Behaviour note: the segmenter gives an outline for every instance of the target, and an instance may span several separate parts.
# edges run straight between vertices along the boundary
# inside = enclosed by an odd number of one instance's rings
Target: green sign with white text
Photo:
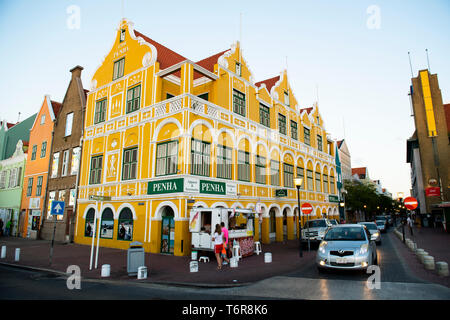
[[[148,189],[147,194],[159,194],[172,193],[183,192],[184,190],[184,179],[182,178],[176,178],[178,179],[173,179],[148,182]]]
[[[338,196],[330,195],[329,196],[329,202],[333,202],[338,203],[339,201],[339,200]]]
[[[205,180],[200,180],[200,193],[209,194],[213,194],[226,195],[226,184],[222,182],[209,181]]]

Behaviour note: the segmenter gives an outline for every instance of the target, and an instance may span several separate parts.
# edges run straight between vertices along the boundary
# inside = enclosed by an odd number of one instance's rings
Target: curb
[[[100,279],[87,277],[88,278],[82,278],[83,281],[104,283],[117,284],[137,285],[141,286],[152,285],[157,285],[178,287],[193,288],[215,289],[224,288],[233,288],[246,286],[257,283],[258,281],[247,283],[225,284],[194,283],[179,282],[161,281],[156,281],[152,282],[146,281],[140,281],[135,278],[131,278],[130,280],[116,280],[109,278]],[[49,269],[15,264],[4,262],[0,262],[0,264],[5,266],[14,268],[47,273],[52,274],[56,274],[60,276],[67,277],[70,275],[60,271]]]

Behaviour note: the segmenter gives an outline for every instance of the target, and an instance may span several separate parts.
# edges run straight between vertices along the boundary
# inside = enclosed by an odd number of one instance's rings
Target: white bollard
[[[415,253],[417,257],[421,252],[422,254],[424,251],[424,249],[416,249]]]
[[[2,259],[6,258],[6,246],[2,246],[1,251],[1,257]]]
[[[428,256],[424,256],[423,261],[423,263],[425,267],[425,269],[430,270],[434,270],[435,268],[434,257]]]
[[[191,259],[193,260],[197,260],[198,256],[198,252],[196,251],[192,251],[191,254]]]
[[[145,266],[140,266],[142,267],[138,267],[138,273],[137,278],[140,279],[146,279],[147,277],[147,267]]]
[[[198,272],[198,261],[191,261],[190,264],[190,270],[191,274],[193,272]]]
[[[436,262],[436,270],[438,274],[438,275],[443,276],[448,276],[449,274],[448,264],[446,262],[442,262],[442,261],[440,262]]]
[[[18,262],[20,258],[20,248],[16,248],[15,253],[15,261]]]
[[[265,253],[264,256],[264,262],[267,263],[271,263],[272,261],[272,254],[270,253]]]
[[[237,268],[238,266],[238,259],[239,261],[238,257],[234,257],[230,259],[230,267],[233,268]]]
[[[103,265],[102,266],[101,273],[101,277],[110,277],[110,266],[109,264],[105,264]]]

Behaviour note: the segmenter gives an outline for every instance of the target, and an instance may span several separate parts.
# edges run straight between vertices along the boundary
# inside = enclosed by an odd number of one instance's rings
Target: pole
[[[54,241],[56,230],[56,220],[57,220],[55,216],[56,215],[53,215],[54,223],[54,228],[52,238],[51,246],[50,250],[49,265],[53,264],[52,263],[53,249],[54,245]]]
[[[95,265],[95,269],[97,269],[98,262],[99,246],[100,232],[101,228],[101,224],[102,220],[100,216],[99,223],[99,225],[97,229],[98,229],[97,236],[97,245],[96,252]],[[102,204],[103,202],[101,200],[100,205],[100,209],[99,211],[101,214],[102,210]]]
[[[298,221],[299,229],[299,253],[300,257],[303,257],[302,239],[301,221],[301,215],[300,198],[300,186],[297,186],[298,203],[299,213]]]
[[[94,243],[96,232],[97,221],[97,217],[98,201],[96,201],[96,211],[94,217],[94,224],[92,238],[91,250],[90,259],[90,266],[89,270],[92,270],[93,257],[94,247]]]
[[[309,214],[307,215],[307,219],[308,227],[307,225],[308,240],[308,252],[310,252],[310,239],[309,224]]]

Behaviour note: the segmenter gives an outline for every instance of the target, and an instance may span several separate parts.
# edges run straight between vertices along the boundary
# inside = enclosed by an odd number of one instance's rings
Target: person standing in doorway
[[[224,265],[229,264],[228,253],[228,241],[229,239],[228,234],[228,230],[225,226],[224,222],[221,222],[221,230],[223,234],[224,240],[223,248],[222,252],[222,256],[225,261],[223,263]]]
[[[222,263],[221,254],[223,249],[223,245],[224,239],[221,227],[218,223],[215,227],[215,232],[212,238],[214,242],[214,250],[217,262],[218,263],[217,270],[220,270],[222,267]]]
[[[411,235],[413,235],[413,228],[412,230],[413,226],[413,219],[409,216],[408,215],[407,222],[408,227],[409,225]]]

